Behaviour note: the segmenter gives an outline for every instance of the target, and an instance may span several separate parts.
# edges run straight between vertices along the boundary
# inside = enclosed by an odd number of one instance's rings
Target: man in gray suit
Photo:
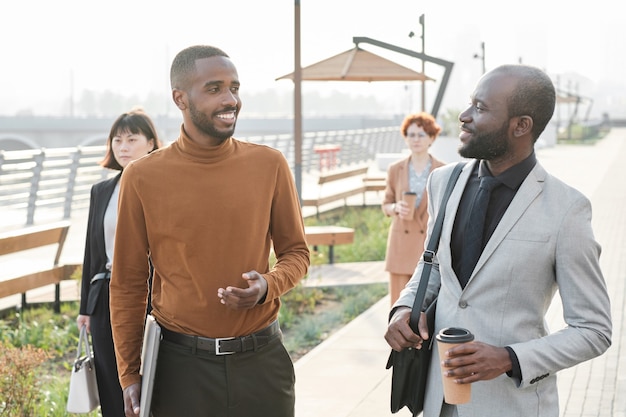
[[[429,334],[423,313],[417,335],[410,330],[408,320],[423,266],[421,262],[393,308],[385,339],[394,350],[420,346],[443,327],[466,327],[476,336],[474,341],[448,350],[442,358],[433,350],[424,408],[424,417],[447,416],[476,417],[500,416],[559,417],[556,372],[603,354],[611,344],[610,301],[599,265],[600,247],[594,238],[591,226],[591,204],[585,196],[546,172],[536,159],[533,146],[553,115],[555,104],[555,88],[549,77],[539,69],[522,65],[505,65],[490,71],[479,80],[468,108],[461,113],[460,156],[476,160],[466,164],[446,207],[439,207],[453,164],[434,170],[428,183],[429,235],[439,209],[446,209],[439,249],[432,270],[424,306],[438,296],[434,334]],[[473,202],[482,177],[494,177],[496,185],[489,199],[482,241],[469,238],[466,228]],[[440,362],[449,368],[446,374],[460,384],[472,384],[472,400],[468,403],[455,406],[444,403]],[[545,315],[556,293],[560,295],[566,327],[556,331],[546,328]],[[472,245],[477,245],[477,260],[467,259]]]

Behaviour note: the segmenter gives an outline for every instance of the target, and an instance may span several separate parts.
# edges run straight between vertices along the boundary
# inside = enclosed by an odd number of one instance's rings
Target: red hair
[[[402,123],[400,128],[402,136],[406,138],[408,128],[410,125],[415,123],[418,127],[420,127],[430,136],[434,138],[438,136],[442,129],[437,123],[433,116],[425,112],[419,112],[421,113],[416,113],[406,116]]]

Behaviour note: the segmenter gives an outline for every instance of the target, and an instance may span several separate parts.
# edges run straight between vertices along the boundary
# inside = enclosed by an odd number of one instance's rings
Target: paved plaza
[[[583,192],[592,201],[594,233],[602,246],[601,265],[611,298],[613,321],[613,344],[604,355],[558,374],[561,410],[561,417],[626,417],[626,334],[624,330],[624,315],[626,271],[626,173],[623,167],[626,156],[626,128],[614,128],[607,137],[594,145],[559,145],[537,150],[539,162],[552,174]],[[383,338],[390,300],[386,297],[296,362],[296,417],[378,417],[393,416],[389,409],[391,371],[385,369],[389,348]],[[310,272],[316,285],[343,285],[348,283],[387,282],[382,262],[314,266]],[[86,213],[77,213],[72,220],[72,226],[61,261],[68,263],[81,262],[86,224]],[[433,154],[449,163],[459,159],[455,152],[457,141],[453,138],[440,138],[433,147]],[[555,302],[546,319],[553,330],[563,326],[559,303]],[[65,297],[78,297],[75,284],[65,283]],[[380,204],[381,193],[369,197],[371,204]],[[18,302],[18,298],[0,300],[0,305]],[[304,187],[316,186],[314,180],[305,178]],[[411,414],[405,409],[394,416],[406,417]],[[356,196],[355,204],[363,203],[362,197]]]
[[[578,189],[591,199],[593,206],[593,225],[597,240],[602,246],[601,265],[611,298],[613,323],[613,344],[604,355],[559,373],[558,382],[560,395],[561,417],[626,417],[626,335],[624,331],[624,316],[626,269],[626,173],[623,166],[626,156],[626,129],[613,129],[609,136],[594,145],[559,145],[538,150],[538,159],[549,172]],[[406,408],[394,415],[389,411],[391,379],[391,371],[385,369],[389,348],[383,338],[389,309],[389,301],[386,297],[296,363],[296,417],[360,417],[411,416]],[[547,319],[552,330],[564,326],[557,297]],[[379,276],[385,279],[382,261],[377,265],[369,265],[367,271],[377,267]],[[333,276],[328,269],[325,276]],[[442,151],[450,152],[449,146]]]

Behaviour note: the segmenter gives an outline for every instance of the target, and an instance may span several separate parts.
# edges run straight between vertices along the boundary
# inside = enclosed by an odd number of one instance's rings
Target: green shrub
[[[61,304],[61,313],[56,315],[49,306],[7,313],[0,320],[0,417],[29,416],[65,417],[69,415],[65,410],[68,393],[71,365],[75,357],[78,340],[78,331],[75,320],[78,314],[78,301]],[[387,284],[369,284],[346,287],[312,288],[299,285],[283,296],[279,319],[286,335],[285,344],[290,353],[295,357],[321,342],[334,330],[353,319],[387,294]],[[335,248],[336,259],[340,262],[375,261],[384,259],[387,235],[390,220],[383,215],[379,207],[344,207],[320,215],[320,219],[304,219],[307,225],[330,224],[355,228],[355,242],[350,245],[340,245]],[[313,261],[320,263],[327,263],[324,254],[319,254]],[[94,417],[101,415],[97,410],[87,415]],[[75,276],[81,279],[78,271]]]
[[[319,218],[311,217],[305,219],[305,225],[309,226],[324,225],[333,225],[353,228],[355,232],[354,243],[347,245],[338,245],[334,247],[335,258],[336,262],[350,262],[379,261],[384,260],[385,256],[388,232],[392,220],[383,214],[379,206],[345,206],[326,212],[320,213]],[[329,262],[325,253],[319,252],[312,255],[311,263],[315,265]]]
[[[78,314],[78,302],[61,303],[61,313],[57,314],[48,306],[38,307],[15,311],[6,315],[4,319],[0,320],[0,342],[8,349],[22,350],[26,356],[32,356],[32,360],[38,359],[34,352],[45,352],[47,358],[37,367],[23,367],[24,372],[30,372],[29,376],[23,375],[24,380],[35,381],[28,386],[37,394],[32,399],[29,410],[16,414],[4,414],[8,416],[38,416],[61,417],[70,415],[65,411],[68,392],[71,366],[75,357],[78,340],[78,329],[75,320]],[[4,379],[8,377],[7,370],[0,367],[0,378]],[[97,416],[98,412],[96,411],[88,415]]]
[[[78,341],[78,330],[75,320],[77,316],[77,303],[62,303],[61,314],[55,314],[53,310],[47,307],[30,308],[22,311],[18,310],[4,319],[0,320],[0,341],[15,347],[20,347],[30,345],[43,349],[49,354],[56,358],[62,356],[67,352],[74,349]]]
[[[42,349],[28,345],[21,347],[16,347],[0,342],[0,417],[34,416],[37,403],[41,402],[41,392],[40,388],[41,382],[37,378],[37,372],[48,358],[48,354]]]
[[[290,354],[296,358],[318,344],[329,336],[334,331],[355,318],[386,295],[388,291],[386,283],[328,287],[323,289],[324,298],[318,301],[318,307],[315,312],[307,312],[294,316],[292,323],[288,326],[281,325],[285,334],[285,345]]]

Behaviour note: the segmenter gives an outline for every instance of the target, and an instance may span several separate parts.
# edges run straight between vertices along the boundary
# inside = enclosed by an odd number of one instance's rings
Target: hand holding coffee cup
[[[412,219],[414,214],[415,207],[415,203],[417,199],[417,193],[409,191],[404,191],[402,197],[402,201],[404,202],[403,206],[406,207],[408,211],[405,213],[400,212],[400,217],[403,219]]]
[[[466,343],[474,340],[474,336],[469,330],[461,328],[449,327],[441,330],[436,336],[440,359],[445,358],[445,352],[450,349],[463,343]],[[441,365],[441,369],[444,393],[445,402],[449,404],[462,404],[471,401],[471,384],[458,384],[454,382],[455,377],[448,377],[444,375],[448,368]]]

